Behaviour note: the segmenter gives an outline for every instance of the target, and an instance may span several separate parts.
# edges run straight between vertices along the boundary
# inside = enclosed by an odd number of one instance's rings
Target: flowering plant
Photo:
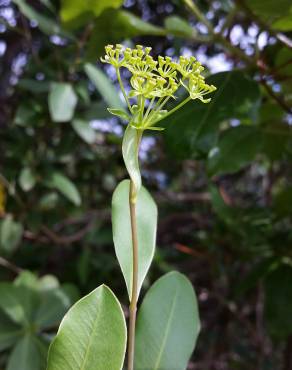
[[[126,348],[128,348],[127,370],[185,370],[189,359],[195,346],[200,327],[196,295],[190,282],[185,276],[177,272],[170,272],[158,280],[149,290],[140,306],[136,325],[137,305],[141,288],[154,256],[156,240],[157,216],[157,208],[155,202],[142,184],[139,166],[139,145],[144,130],[164,130],[156,124],[192,100],[198,99],[204,103],[210,102],[204,96],[214,91],[216,87],[207,84],[201,73],[204,67],[193,57],[180,57],[178,61],[174,61],[169,57],[158,57],[157,62],[150,54],[151,48],[137,45],[135,49],[125,48],[119,44],[115,46],[110,45],[106,46],[106,54],[101,60],[112,65],[116,71],[118,80],[129,112],[112,108],[108,109],[111,113],[129,121],[123,137],[122,150],[124,161],[131,180],[123,180],[114,191],[112,203],[112,215],[113,237],[116,255],[124,277],[129,297],[129,324],[127,333],[125,317],[119,302],[112,291],[104,285],[99,287],[76,303],[64,317],[57,335],[50,347],[47,370],[119,370],[123,368]],[[174,99],[179,88],[185,89],[188,93],[187,97],[170,110],[165,109],[168,101]],[[131,89],[127,93],[121,77],[120,68],[126,68],[131,74],[130,81]]]

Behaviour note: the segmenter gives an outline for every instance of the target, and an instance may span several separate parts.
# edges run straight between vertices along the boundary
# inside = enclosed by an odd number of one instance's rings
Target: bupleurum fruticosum
[[[191,100],[199,99],[202,103],[208,103],[210,98],[206,99],[205,96],[217,89],[214,85],[208,85],[201,73],[205,68],[192,56],[188,58],[181,55],[177,61],[167,56],[165,57],[159,56],[157,61],[150,54],[151,48],[137,45],[135,49],[125,48],[118,43],[116,46],[110,45],[105,47],[106,54],[100,61],[111,64],[115,68],[120,86],[125,100],[129,108],[130,115],[116,109],[109,109],[110,113],[120,116],[128,121],[131,126],[137,129],[143,130],[147,129],[156,130],[162,130],[162,128],[155,126],[158,122],[168,116]],[[165,108],[166,104],[171,98],[176,99],[175,94],[180,87],[185,88],[189,95],[168,112]],[[132,89],[127,94],[122,81],[120,71],[121,67],[127,68],[132,74],[130,81]]]

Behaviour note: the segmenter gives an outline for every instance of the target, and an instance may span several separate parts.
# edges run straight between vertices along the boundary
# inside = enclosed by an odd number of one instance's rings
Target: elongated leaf
[[[135,370],[142,370],[146,369],[157,370],[186,370],[188,361],[194,349],[200,328],[200,324],[196,297],[192,286],[188,279],[183,275],[177,272],[172,272],[165,275],[156,282],[150,289],[145,297],[138,314],[136,337]]]
[[[165,19],[164,24],[165,22],[165,28],[171,33],[176,36],[178,36],[190,38],[194,35],[195,35],[195,31],[186,20],[177,16],[170,16]]]
[[[47,349],[45,345],[34,335],[30,334],[26,334],[18,343],[12,352],[7,365],[7,370],[44,370],[46,365],[46,355]]]
[[[17,4],[21,12],[29,19],[37,22],[40,29],[45,33],[50,34],[48,35],[55,34],[59,34],[61,31],[59,24],[53,19],[46,16],[36,11],[34,8],[27,4],[28,3],[24,0],[13,0],[14,3]]]
[[[51,118],[54,122],[63,122],[70,121],[73,117],[75,109],[77,102],[77,96],[72,87],[69,83],[52,83],[49,95],[48,101]]]
[[[132,285],[132,244],[129,201],[130,180],[123,180],[118,186],[113,194],[112,209],[113,236],[116,254],[125,279],[128,291],[129,297],[131,297]],[[138,238],[138,257],[139,261],[138,266],[138,290],[140,291],[143,282],[152,261],[155,249],[157,221],[157,208],[155,203],[151,196],[145,188],[142,186],[138,194],[136,209],[137,228]]]
[[[130,177],[135,185],[136,192],[140,191],[142,181],[139,167],[138,152],[139,142],[138,131],[134,128],[128,125],[125,131],[123,139],[122,150],[124,162]]]
[[[29,191],[35,186],[36,180],[35,174],[33,172],[30,167],[24,167],[20,173],[19,179],[19,183],[23,191]]]
[[[102,285],[76,303],[68,312],[63,319],[56,337],[50,346],[47,370],[121,370],[123,364],[126,347],[126,326],[124,316],[120,304],[114,295],[108,287]]]
[[[107,76],[100,69],[93,65],[89,63],[87,63],[84,68],[87,75],[97,89],[108,105],[119,109],[124,110],[124,105],[119,96],[117,90]]]
[[[48,183],[49,186],[54,188],[58,190],[68,199],[77,206],[81,204],[81,199],[78,190],[73,182],[62,174],[57,172],[54,172],[50,177]]]

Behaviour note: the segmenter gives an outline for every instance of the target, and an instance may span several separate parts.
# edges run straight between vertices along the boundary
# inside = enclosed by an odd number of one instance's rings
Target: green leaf
[[[176,36],[178,36],[190,38],[194,36],[195,32],[194,30],[186,20],[180,17],[176,16],[170,16],[165,19],[164,24],[165,22],[165,28],[171,33]]]
[[[260,149],[262,144],[262,137],[259,131],[256,127],[248,126],[240,126],[228,129],[224,132],[217,145],[210,151],[208,159],[208,171],[210,175],[236,172],[253,160]]]
[[[91,64],[87,63],[84,68],[86,73],[88,77],[94,85],[105,101],[109,105],[114,106],[120,110],[124,110],[124,104],[121,100],[118,94],[117,90],[107,76],[102,70]]]
[[[55,122],[64,122],[69,121],[73,118],[75,109],[77,102],[77,96],[72,87],[71,84],[67,83],[53,82],[51,86],[48,99],[49,108],[51,119]]]
[[[290,265],[282,264],[267,276],[264,283],[265,295],[265,301],[264,314],[268,330],[272,336],[278,339],[283,339],[283,340],[292,334],[292,288],[291,290],[292,282],[292,268]]]
[[[133,182],[135,186],[136,192],[139,192],[142,183],[140,171],[139,167],[138,150],[140,138],[139,137],[140,134],[138,130],[128,125],[125,131],[123,139],[122,147],[122,151],[124,162],[130,177]]]
[[[78,190],[74,184],[70,179],[66,177],[62,174],[58,172],[54,172],[50,177],[48,181],[48,185],[53,188],[57,189],[61,193],[69,200],[78,207],[81,203],[81,199]]]
[[[61,31],[59,24],[53,19],[46,16],[36,11],[34,8],[27,4],[28,3],[24,0],[13,0],[14,3],[18,6],[20,10],[25,16],[31,20],[35,21],[38,23],[38,27],[45,33],[50,35],[55,34],[59,34]]]
[[[144,35],[165,36],[168,32],[164,29],[144,21],[130,12],[124,10],[110,9],[106,9],[96,20],[92,34],[87,45],[87,57],[91,60],[96,60],[98,56],[104,55],[104,46],[110,43],[113,44],[118,42],[120,43],[124,40],[133,38],[134,37]],[[105,34],[104,30],[108,30]],[[112,106],[115,104],[110,104],[108,105]]]
[[[35,292],[23,286],[19,287],[12,284],[2,282],[4,283],[0,283],[0,294],[1,298],[0,303],[0,309],[14,322],[19,324],[26,325],[30,323],[32,319],[32,315],[35,305],[37,302]]]
[[[47,370],[78,370],[82,369],[91,370],[122,370],[126,347],[126,325],[122,309],[118,301],[109,288],[103,285],[99,287],[76,303],[68,312],[61,323],[58,333],[51,345],[49,350]]]
[[[130,120],[130,116],[124,111],[119,109],[109,108],[107,108],[108,112],[112,114],[113,115],[117,116],[124,120],[128,121]]]
[[[19,183],[22,189],[22,190],[26,192],[32,190],[36,182],[36,178],[33,172],[30,167],[26,167],[22,169],[22,170],[19,177]]]
[[[44,370],[46,365],[46,346],[34,335],[30,334],[26,334],[18,343],[12,352],[8,361],[7,370]]]
[[[185,370],[187,367],[188,361],[194,349],[200,328],[200,323],[196,296],[192,286],[188,279],[183,275],[177,272],[172,272],[165,275],[154,284],[147,293],[141,306],[138,314],[136,335],[135,370],[145,369],[158,370],[166,369]]]
[[[8,316],[7,317],[4,313],[0,312],[0,351],[2,351],[11,347],[19,338],[21,334],[22,336],[22,329],[11,321]]]
[[[21,241],[23,232],[23,228],[22,224],[17,222],[13,220],[13,216],[8,214],[2,222],[0,228],[0,244],[3,250],[9,253],[13,252],[17,247]]]
[[[189,102],[182,108],[166,119],[160,122],[166,129],[164,137],[166,138],[167,147],[174,156],[181,158],[187,158],[194,157],[201,153],[206,154],[216,143],[219,130],[218,129],[221,122],[233,118],[249,121],[255,119],[260,99],[260,92],[258,83],[254,81],[239,71],[233,71],[231,72],[223,72],[213,75],[206,79],[207,83],[213,84],[217,87],[217,91],[212,95],[212,101],[208,104],[203,104],[197,100]]]
[[[90,126],[89,122],[79,119],[75,119],[70,123],[77,134],[82,139],[87,143],[89,144],[93,144],[95,142],[96,138],[96,133],[94,129]]]
[[[123,180],[117,187],[113,194],[112,207],[112,214],[113,236],[116,254],[123,273],[124,278],[127,286],[129,297],[131,297],[132,285],[132,242],[130,217],[129,200],[130,180]],[[136,212],[138,240],[138,257],[139,261],[138,268],[138,293],[141,287],[152,261],[155,249],[157,221],[157,208],[155,203],[151,196],[145,188],[141,187],[137,197]]]
[[[290,12],[290,14],[286,16],[279,19],[273,23],[272,28],[277,30],[280,31],[287,32],[292,30],[292,15]]]
[[[91,13],[96,16],[98,16],[107,8],[117,8],[121,6],[124,0],[61,0],[61,17],[64,22],[70,22],[84,13]]]
[[[51,289],[40,293],[40,304],[35,313],[34,318],[34,323],[38,328],[45,329],[49,329],[57,325],[61,320],[69,308],[71,302],[67,295],[59,288],[54,288],[56,289]],[[50,309],[47,308],[50,307]]]
[[[279,1],[271,0],[264,0],[266,1],[258,0],[246,0],[246,4],[252,12],[264,20],[269,24],[270,24],[276,19],[282,16],[284,16],[288,13],[291,6],[291,1],[289,0],[277,0]]]

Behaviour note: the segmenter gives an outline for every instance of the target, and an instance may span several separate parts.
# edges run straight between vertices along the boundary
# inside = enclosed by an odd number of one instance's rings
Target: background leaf
[[[154,283],[147,293],[139,310],[137,324],[135,362],[135,369],[138,370],[148,369],[155,370],[173,369],[178,370],[186,370],[188,361],[194,349],[200,328],[200,324],[196,297],[192,285],[185,276],[177,272],[172,272],[165,275]]]
[[[48,366],[47,370],[78,370],[82,369],[91,370],[102,370],[106,369],[117,370],[122,370],[126,347],[126,326],[124,316],[120,304],[110,289],[105,286],[100,286],[75,304],[64,317],[57,335],[50,347],[48,361]]]
[[[113,195],[112,204],[112,216],[113,236],[116,254],[125,279],[128,291],[129,297],[131,297],[132,275],[132,243],[130,217],[129,198],[130,180],[123,180],[117,187]],[[157,221],[157,208],[155,203],[151,196],[145,188],[141,187],[137,197],[136,212],[137,223],[139,264],[138,267],[138,291],[140,291],[141,287],[152,261],[155,249]]]
[[[69,83],[62,83],[58,82],[58,83],[55,82],[51,84],[48,101],[51,118],[54,122],[63,122],[70,121],[73,117],[75,109],[77,102],[77,96],[72,87]]]
[[[48,180],[48,185],[58,190],[68,199],[78,207],[81,203],[81,199],[78,190],[74,184],[70,179],[66,177],[62,174],[57,172],[53,172]]]

